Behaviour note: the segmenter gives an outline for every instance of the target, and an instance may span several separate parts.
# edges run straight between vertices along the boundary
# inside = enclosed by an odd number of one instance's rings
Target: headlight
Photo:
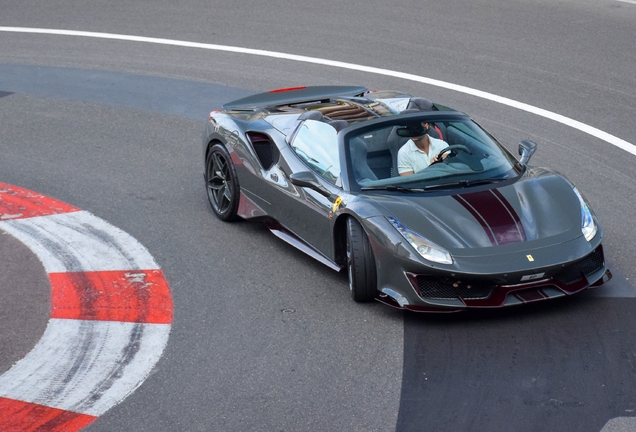
[[[574,192],[575,192],[579,200],[581,208],[581,229],[583,234],[587,241],[591,241],[597,233],[597,227],[595,223],[591,212],[577,188],[574,188]]]
[[[451,256],[447,251],[431,242],[409,229],[394,217],[387,217],[388,220],[394,227],[408,242],[424,259],[434,262],[444,264],[452,264],[453,260]]]

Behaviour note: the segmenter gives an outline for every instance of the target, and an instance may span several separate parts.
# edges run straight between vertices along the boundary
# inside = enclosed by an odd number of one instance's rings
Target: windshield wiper
[[[504,178],[493,178],[489,179],[463,180],[440,184],[429,185],[422,188],[410,188],[397,185],[375,186],[362,187],[361,191],[376,190],[396,191],[403,192],[422,192],[437,189],[442,189],[460,187],[469,187],[479,185],[490,184],[499,182],[506,179]]]
[[[411,192],[419,192],[423,191],[423,189],[419,189],[409,188],[401,186],[395,185],[388,185],[384,186],[378,186],[362,187],[361,189],[362,191],[371,190],[385,190],[390,191]]]
[[[505,179],[496,179],[488,179],[466,180],[462,180],[455,182],[451,182],[447,183],[430,185],[425,187],[424,190],[443,189],[447,188],[460,187],[467,187],[479,185],[490,184],[499,182]]]

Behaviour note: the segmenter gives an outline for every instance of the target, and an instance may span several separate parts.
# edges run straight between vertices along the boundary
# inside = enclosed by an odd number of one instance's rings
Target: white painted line
[[[54,215],[4,221],[0,222],[0,227],[29,247],[39,258],[48,273],[101,271],[118,270],[158,269],[159,267],[146,248],[130,235],[86,211],[80,211]]]
[[[636,5],[636,0],[617,0],[617,1],[625,3],[632,4]]]
[[[99,416],[124,399],[141,385],[159,359],[167,342],[171,326],[167,324],[149,324],[106,321],[91,321],[60,319],[51,319],[44,334],[31,352],[0,377],[0,396],[83,414]]]
[[[501,96],[460,85],[408,73],[312,57],[263,50],[221,45],[128,35],[82,31],[0,26],[0,31],[18,33],[41,34],[84,37],[148,43],[228,52],[261,56],[341,68],[393,77],[421,83],[447,89],[485,99],[541,116],[573,128],[600,139],[636,156],[636,146],[622,139],[589,125],[553,112]]]

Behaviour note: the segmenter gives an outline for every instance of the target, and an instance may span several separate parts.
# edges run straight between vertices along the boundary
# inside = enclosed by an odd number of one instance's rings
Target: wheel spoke
[[[225,194],[224,189],[226,189],[226,184],[223,182],[215,181],[215,179],[212,179],[212,180],[208,182],[208,188],[210,192],[216,196],[221,196]]]
[[[224,185],[216,191],[216,201],[220,212],[224,212],[226,210],[228,201],[224,199],[226,194],[227,187]]]
[[[220,179],[224,181],[228,178],[225,174],[226,168],[226,164],[222,157],[218,154],[214,154],[213,157],[213,169],[214,177]]]
[[[225,190],[226,188],[224,184],[222,184],[214,187],[214,193],[216,200],[219,204],[221,203],[225,194]]]
[[[225,185],[223,197],[229,202],[231,201],[233,194],[230,185],[226,183]]]

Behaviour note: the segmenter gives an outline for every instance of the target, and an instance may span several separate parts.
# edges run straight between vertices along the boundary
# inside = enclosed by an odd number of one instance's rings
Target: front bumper
[[[531,280],[511,284],[506,282],[511,276],[506,274],[469,276],[426,274],[403,271],[403,276],[408,282],[409,290],[397,290],[390,287],[381,288],[378,301],[394,307],[423,312],[452,312],[475,308],[496,308],[523,304],[571,295],[589,288],[602,285],[612,277],[610,271],[606,268],[602,246],[599,244],[589,255],[567,264],[551,268],[538,269]]]

